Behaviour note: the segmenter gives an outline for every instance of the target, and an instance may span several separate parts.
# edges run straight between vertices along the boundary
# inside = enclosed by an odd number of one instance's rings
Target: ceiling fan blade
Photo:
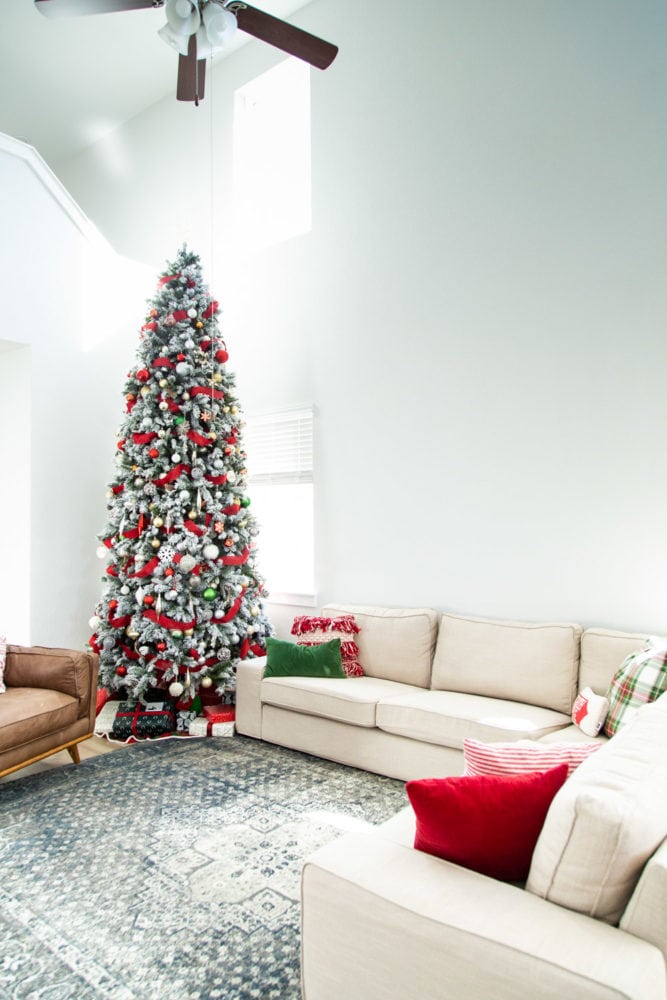
[[[189,37],[188,56],[179,55],[179,59],[177,83],[177,100],[184,101],[194,101],[196,105],[204,98],[206,59],[197,60],[197,44],[196,35],[194,34]]]
[[[323,40],[297,27],[244,3],[236,4],[233,0],[225,6],[236,15],[239,28],[254,37],[274,46],[291,55],[301,59],[320,69],[326,69],[333,61],[338,51],[337,46]]]
[[[157,8],[163,6],[163,0],[121,0],[34,0],[35,6],[43,15],[54,18],[64,18],[88,15],[144,9]]]

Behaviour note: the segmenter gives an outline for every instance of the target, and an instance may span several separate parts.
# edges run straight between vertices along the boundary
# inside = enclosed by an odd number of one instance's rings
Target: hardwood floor
[[[77,767],[73,762],[67,750],[63,750],[36,763],[20,769],[0,779],[0,784],[19,779],[28,775],[65,766]],[[111,743],[100,737],[94,736],[82,742],[78,746],[81,760],[114,751],[126,749],[128,745],[116,743]]]

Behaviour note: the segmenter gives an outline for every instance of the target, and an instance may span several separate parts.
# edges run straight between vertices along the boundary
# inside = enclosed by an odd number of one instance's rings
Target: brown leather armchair
[[[6,690],[0,697],[0,777],[66,748],[74,762],[80,763],[78,744],[92,736],[95,722],[98,657],[93,654],[65,649],[8,645],[4,678]]]

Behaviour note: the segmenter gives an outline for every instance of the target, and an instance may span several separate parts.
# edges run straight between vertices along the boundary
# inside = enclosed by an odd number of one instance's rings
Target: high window
[[[289,58],[236,91],[234,107],[233,172],[236,235],[238,244],[245,249],[252,249],[280,242],[311,230],[311,145],[310,122],[310,68],[304,61]]]

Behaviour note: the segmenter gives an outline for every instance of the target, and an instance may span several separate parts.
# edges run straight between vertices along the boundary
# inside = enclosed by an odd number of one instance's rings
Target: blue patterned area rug
[[[406,803],[403,783],[237,736],[231,738],[147,743],[0,785],[0,998],[19,1000],[159,1000],[297,1000],[300,996],[299,937],[300,869],[306,855],[346,830],[384,821]]]

